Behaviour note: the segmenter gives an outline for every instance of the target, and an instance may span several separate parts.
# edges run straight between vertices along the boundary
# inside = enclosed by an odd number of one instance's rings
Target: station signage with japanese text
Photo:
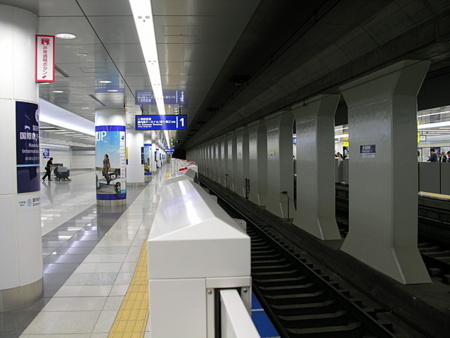
[[[35,82],[55,82],[55,36],[51,35],[36,35],[36,40],[35,71]]]
[[[187,115],[136,115],[135,126],[135,130],[182,130],[187,129]]]

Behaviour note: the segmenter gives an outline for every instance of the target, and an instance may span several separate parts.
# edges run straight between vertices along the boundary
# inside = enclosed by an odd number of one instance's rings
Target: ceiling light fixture
[[[154,23],[151,5],[151,1],[147,0],[129,0],[130,6],[132,10],[133,16],[144,58],[147,62],[146,63],[147,70],[152,86],[153,92],[155,99],[159,115],[165,115],[165,111],[160,70],[158,57]],[[164,131],[164,134],[168,144],[169,142],[168,131]]]
[[[69,33],[60,33],[55,35],[57,36],[55,37],[62,39],[75,39],[76,37],[76,35]]]
[[[79,52],[75,54],[78,56],[84,56],[82,57],[88,56],[88,53],[84,52]]]
[[[107,80],[99,80],[99,83],[106,84],[108,84],[112,82],[113,81]]]
[[[118,90],[116,89],[108,89],[107,92],[118,92]]]
[[[53,93],[64,93],[64,91],[62,90],[53,90]]]

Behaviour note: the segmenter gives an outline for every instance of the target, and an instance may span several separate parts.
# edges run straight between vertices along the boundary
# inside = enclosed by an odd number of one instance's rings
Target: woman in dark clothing
[[[51,167],[55,166],[53,164],[53,159],[52,157],[47,161],[46,168],[45,166],[46,173],[42,178],[45,182],[45,178],[48,177],[48,180],[51,181],[50,175],[51,173]]]

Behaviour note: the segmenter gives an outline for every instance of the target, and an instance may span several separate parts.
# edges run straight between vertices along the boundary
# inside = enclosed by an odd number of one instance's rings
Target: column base
[[[43,297],[43,278],[35,282],[30,284],[9,289],[0,290],[0,312],[12,311],[13,310],[28,306],[36,302]]]
[[[126,199],[121,199],[119,200],[97,200],[97,205],[101,206],[110,207],[121,206],[126,205],[127,201]]]
[[[297,216],[297,214],[294,218],[294,225],[322,240],[340,240],[341,236],[337,225],[334,217],[308,217],[303,215]]]
[[[383,273],[403,284],[415,284],[432,283],[419,252],[417,248],[413,247],[387,247],[385,244],[365,236],[358,236],[350,231],[342,246],[341,250],[366,264],[374,269]]]

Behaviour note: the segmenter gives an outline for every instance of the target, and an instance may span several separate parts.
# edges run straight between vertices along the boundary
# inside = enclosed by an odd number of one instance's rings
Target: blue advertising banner
[[[186,102],[185,94],[184,90],[163,90],[163,94],[164,104],[185,104]],[[137,90],[135,94],[136,99],[135,100],[136,105],[156,105],[156,100],[152,90]]]
[[[95,162],[96,170],[96,187],[98,200],[117,200],[126,198],[125,154],[125,140],[126,126],[95,126],[96,142],[96,158]]]
[[[18,193],[26,193],[40,190],[40,182],[39,178],[40,174],[39,167],[40,158],[39,141],[39,112],[37,104],[17,101],[16,104],[16,154],[17,176],[17,187]]]
[[[135,129],[138,130],[182,130],[187,129],[187,115],[135,115]]]

